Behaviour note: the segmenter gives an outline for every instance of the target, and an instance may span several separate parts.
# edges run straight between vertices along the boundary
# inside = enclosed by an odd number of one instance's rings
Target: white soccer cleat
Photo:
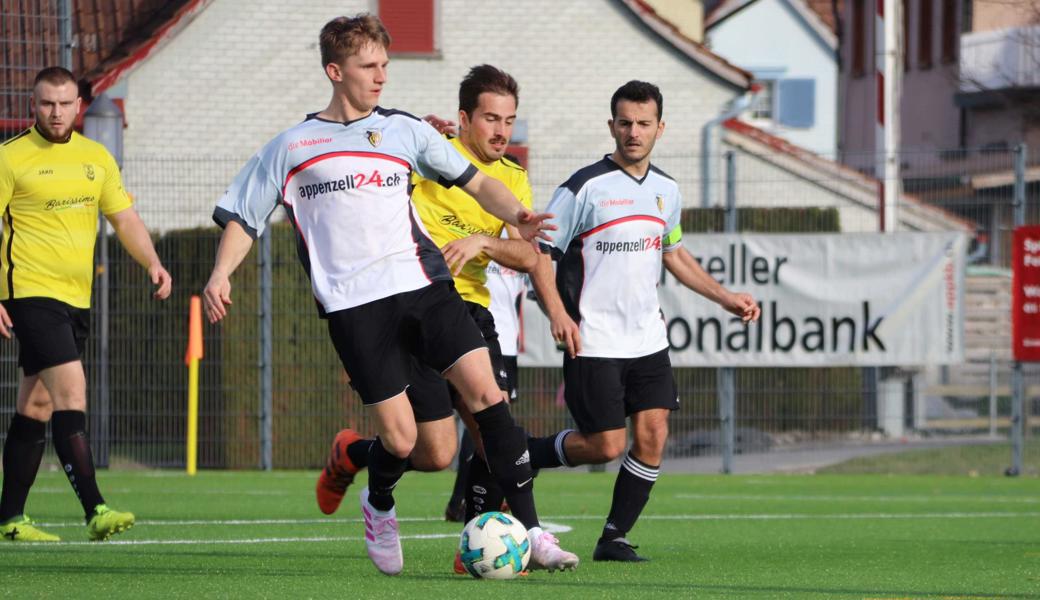
[[[401,572],[403,568],[403,554],[399,536],[399,530],[394,507],[387,511],[380,511],[374,508],[368,501],[369,491],[367,487],[360,492],[361,506],[365,524],[365,539],[368,555],[377,568],[386,575],[395,575]]]
[[[529,534],[531,541],[531,557],[528,565],[531,570],[543,569],[551,572],[557,570],[575,570],[579,563],[579,558],[573,553],[563,550],[559,545],[559,540],[549,532],[543,531],[537,534],[532,530]]]

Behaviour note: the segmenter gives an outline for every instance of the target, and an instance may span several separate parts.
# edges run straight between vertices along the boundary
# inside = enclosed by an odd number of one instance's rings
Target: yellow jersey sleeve
[[[132,200],[124,188],[119,168],[114,158],[108,152],[103,150],[98,158],[105,172],[100,194],[99,205],[102,214],[109,215],[120,212],[132,206]]]
[[[15,181],[13,172],[5,154],[0,148],[0,216],[7,208],[13,194]]]

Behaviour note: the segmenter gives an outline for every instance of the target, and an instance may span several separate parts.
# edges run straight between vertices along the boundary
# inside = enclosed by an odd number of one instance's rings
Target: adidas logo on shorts
[[[530,463],[529,451],[525,450],[521,457],[515,461],[515,465],[519,466],[526,463]]]

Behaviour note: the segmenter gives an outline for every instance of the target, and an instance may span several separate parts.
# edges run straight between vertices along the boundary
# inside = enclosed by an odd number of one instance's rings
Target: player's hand
[[[211,324],[219,321],[227,315],[227,310],[226,306],[230,306],[232,303],[230,296],[231,286],[228,277],[215,271],[203,291],[203,304],[204,310],[208,319]]]
[[[721,305],[729,312],[740,317],[742,322],[746,323],[750,322],[757,321],[761,313],[760,307],[750,294],[744,293],[730,293]]]
[[[430,124],[436,130],[443,135],[457,135],[458,131],[457,123],[447,119],[442,119],[435,115],[430,114],[423,117],[423,120]]]
[[[486,248],[487,242],[487,237],[480,234],[474,234],[464,238],[453,240],[440,249],[453,276],[458,276],[464,268],[465,264],[479,255]]]
[[[535,247],[536,251],[540,251],[536,240],[540,239],[551,242],[553,238],[544,232],[558,229],[556,225],[545,222],[555,215],[548,213],[536,213],[526,209],[522,209],[517,216],[518,221],[517,228],[522,238],[532,243]]]
[[[0,304],[0,334],[5,338],[10,339],[12,336],[12,332],[13,324],[8,313],[4,307]]]
[[[570,357],[575,358],[581,351],[582,346],[579,327],[566,312],[561,312],[557,314],[549,315],[550,319],[550,330],[552,335],[558,346],[563,346]]]
[[[158,286],[153,294],[153,299],[164,300],[169,297],[172,289],[172,278],[161,264],[156,264],[148,267],[148,273],[153,285]]]

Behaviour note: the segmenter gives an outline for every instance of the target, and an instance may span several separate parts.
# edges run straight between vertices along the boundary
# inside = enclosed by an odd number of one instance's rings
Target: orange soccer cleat
[[[319,476],[316,486],[316,497],[319,508],[325,515],[331,515],[336,511],[341,503],[347,489],[354,480],[355,475],[359,470],[351,461],[347,453],[347,446],[354,442],[362,439],[360,435],[350,429],[344,429],[337,434],[332,444],[329,457],[326,465]]]

